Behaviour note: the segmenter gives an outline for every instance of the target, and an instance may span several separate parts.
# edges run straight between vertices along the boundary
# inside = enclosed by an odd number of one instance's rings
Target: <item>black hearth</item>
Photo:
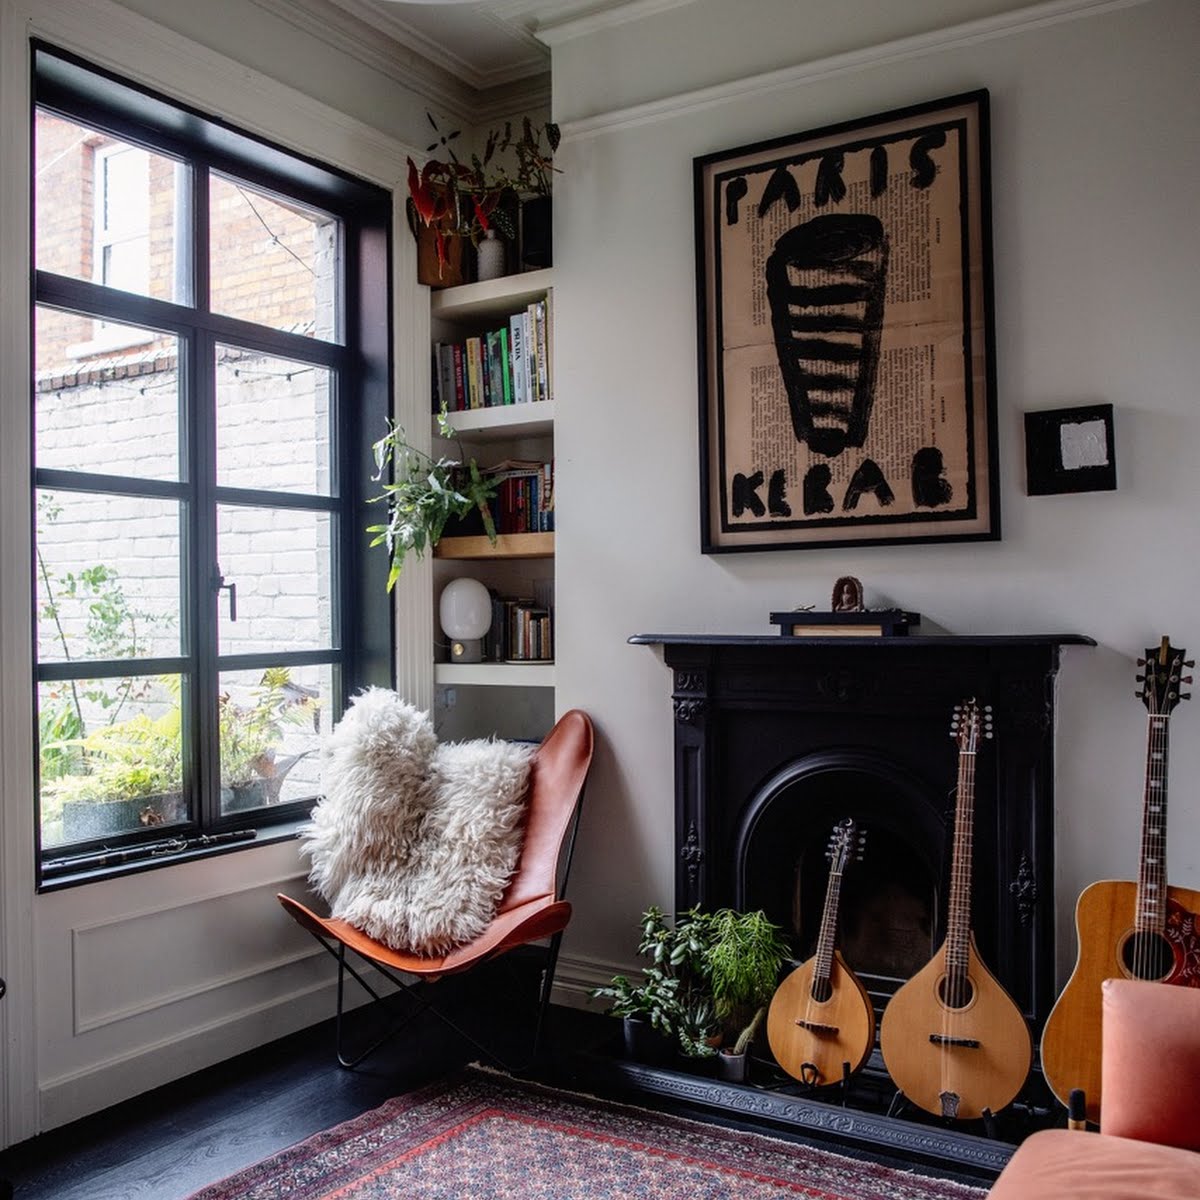
[[[812,954],[827,871],[823,853],[833,824],[848,815],[869,831],[862,864],[845,874],[840,945],[881,1010],[895,989],[927,962],[944,938],[957,754],[949,729],[953,706],[969,696],[993,707],[995,735],[977,758],[972,924],[981,955],[1023,1010],[1036,1040],[1056,996],[1054,936],[1054,683],[1062,646],[1095,644],[1081,636],[827,638],[670,634],[635,636],[631,642],[660,646],[673,675],[677,908],[762,908],[791,934],[797,961]],[[843,1129],[869,1124],[865,1137],[942,1145],[942,1134],[890,1126],[876,1115],[835,1112]],[[876,1099],[888,1091],[879,1055],[873,1058]],[[796,1101],[777,1091],[758,1108],[796,1107]],[[979,1149],[968,1135],[958,1139],[967,1160],[978,1161]],[[825,1125],[822,1104],[806,1100],[799,1107]],[[681,1085],[660,1079],[650,1089],[666,1093]]]

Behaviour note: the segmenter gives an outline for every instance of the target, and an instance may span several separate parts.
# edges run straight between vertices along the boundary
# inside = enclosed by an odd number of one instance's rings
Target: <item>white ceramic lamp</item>
[[[480,640],[490,629],[492,618],[491,596],[486,587],[476,579],[465,577],[453,580],[442,590],[439,606],[440,623],[450,642],[450,661],[455,662],[475,663],[481,660]]]

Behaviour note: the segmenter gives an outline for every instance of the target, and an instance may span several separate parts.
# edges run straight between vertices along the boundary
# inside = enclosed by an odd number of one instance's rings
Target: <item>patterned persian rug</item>
[[[762,1135],[735,1131],[585,1096],[522,1083],[491,1073],[474,1072],[400,1097],[196,1193],[192,1200],[653,1200],[777,1200],[810,1197],[819,1200],[980,1200],[986,1190],[865,1162]]]

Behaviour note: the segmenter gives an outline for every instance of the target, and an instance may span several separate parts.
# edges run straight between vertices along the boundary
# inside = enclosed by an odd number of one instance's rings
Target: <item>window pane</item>
[[[90,317],[40,306],[35,312],[35,430],[36,466],[165,480],[180,479],[178,340],[169,334],[111,322],[104,327],[127,348],[81,359],[75,353],[81,338],[89,338],[96,324]]]
[[[71,682],[43,682],[38,687],[39,765],[42,845],[46,847],[131,832],[151,826],[168,825],[187,819],[182,779],[181,677],[133,677],[120,679],[84,679]]]
[[[226,813],[315,797],[318,791],[320,742],[335,717],[333,702],[334,668],[328,665],[221,673],[218,703],[221,764],[221,813]]]
[[[225,346],[217,346],[217,483],[224,486],[329,495],[332,490],[332,449],[331,442],[333,373],[324,368]]]
[[[39,269],[163,300],[186,302],[190,288],[182,277],[185,257],[180,252],[180,198],[187,184],[183,165],[170,158],[126,143],[110,135],[38,109],[35,124],[35,262]]]
[[[220,651],[222,655],[330,648],[333,644],[331,592],[332,562],[330,514],[307,511],[224,505],[217,507],[218,561],[226,584],[236,584],[236,605],[225,592],[218,601]],[[236,607],[236,620],[231,619],[232,608]]]
[[[331,216],[263,192],[243,182],[212,173],[210,177],[210,306],[212,311],[286,331],[330,341],[340,340],[341,331],[337,318],[338,283],[341,275],[339,222]]]
[[[119,659],[173,656],[180,654],[180,504],[176,501],[84,493],[39,491],[37,495],[37,540],[38,659],[42,662]]]

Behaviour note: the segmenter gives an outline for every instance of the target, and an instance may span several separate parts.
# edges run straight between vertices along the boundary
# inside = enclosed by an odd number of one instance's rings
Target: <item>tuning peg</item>
[[[1193,676],[1188,675],[1182,677],[1182,682],[1190,685],[1193,681]]]
[[[1192,694],[1189,692],[1187,693],[1182,693],[1179,698],[1182,700],[1189,700],[1192,698]]]
[[[1146,678],[1144,674],[1136,674],[1135,677],[1135,681],[1140,682],[1144,682]]]
[[[1147,660],[1144,658],[1140,657],[1135,660],[1137,666],[1141,667],[1145,667]]]
[[[1190,669],[1195,667],[1195,660],[1184,660],[1183,666]]]

